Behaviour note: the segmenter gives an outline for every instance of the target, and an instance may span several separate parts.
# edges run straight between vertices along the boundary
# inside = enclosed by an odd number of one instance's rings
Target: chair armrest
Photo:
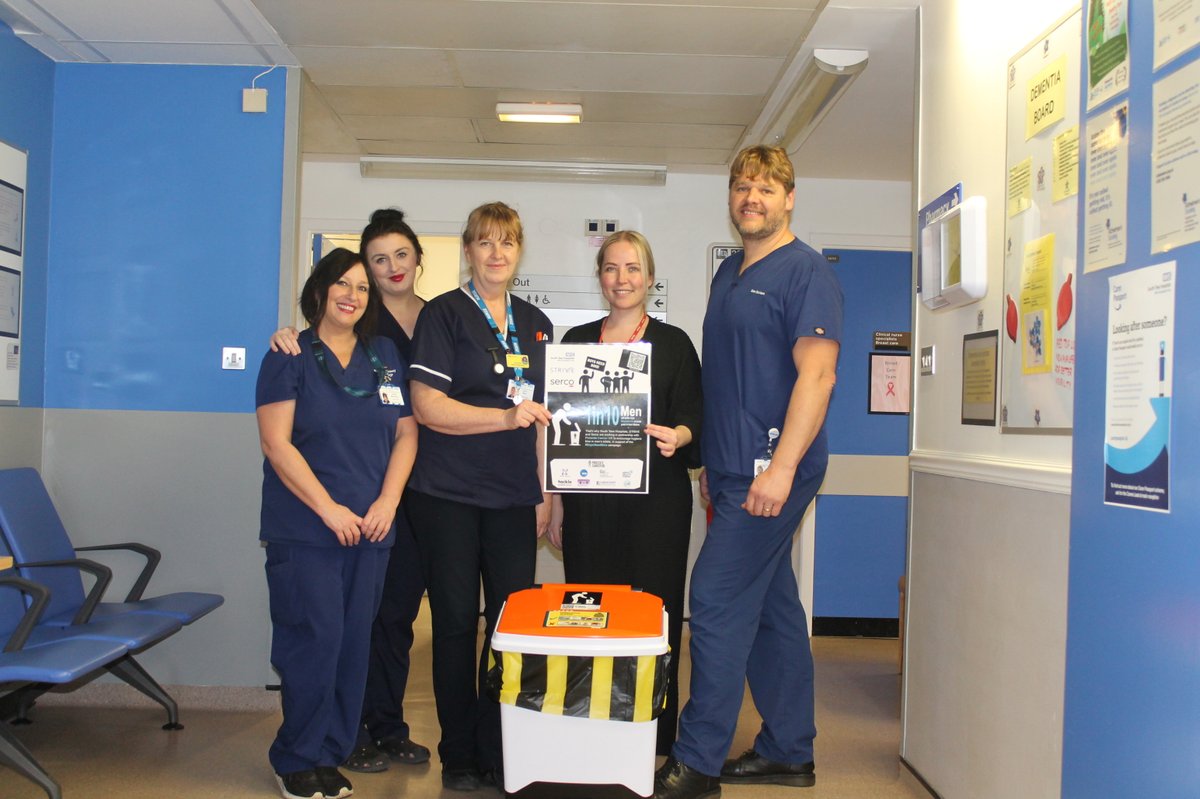
[[[150,546],[134,542],[126,543],[77,547],[75,552],[109,550],[129,550],[146,557],[146,562],[141,573],[130,590],[124,601],[129,602],[139,601],[147,587],[161,559],[160,551]]]
[[[72,559],[23,563],[19,562],[14,565],[18,568],[66,567],[73,567],[92,574],[96,580],[72,621],[73,625],[83,624],[89,621],[96,607],[101,600],[112,578],[112,571],[107,566],[90,560],[78,559]]]
[[[35,626],[39,622],[50,599],[50,592],[47,587],[16,576],[0,577],[0,586],[9,585],[32,596],[32,602],[26,609],[20,621],[10,636],[4,647],[3,652],[12,652],[20,650],[24,645]]]

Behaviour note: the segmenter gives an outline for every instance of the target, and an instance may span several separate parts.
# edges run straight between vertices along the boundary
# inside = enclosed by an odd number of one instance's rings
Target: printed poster
[[[1049,372],[1052,368],[1053,332],[1051,310],[1055,240],[1053,233],[1025,244],[1024,261],[1021,275],[1020,304],[1022,366],[1024,374],[1037,374]]]
[[[1157,69],[1200,42],[1200,0],[1154,0],[1154,17],[1155,21],[1154,38],[1154,69]]]
[[[1106,373],[1105,462],[1105,503],[1160,512],[1170,512],[1170,481],[1171,405],[1174,357],[1175,261],[1146,267],[1110,278]]]
[[[1075,125],[1053,138],[1052,144],[1052,175],[1053,179],[1052,202],[1056,203],[1078,193],[1079,139],[1079,126]]]
[[[1200,148],[1200,61],[1194,62],[1153,85],[1153,143],[1151,157],[1151,252],[1160,253],[1200,240]]]
[[[644,429],[650,419],[651,386],[650,381],[651,345],[645,342],[625,344],[551,344],[546,347],[546,405],[553,418],[545,436],[546,492],[571,492],[647,493],[650,438]]]
[[[1089,111],[1128,88],[1129,83],[1130,65],[1128,30],[1128,0],[1089,0],[1087,21],[1088,93],[1087,107]]]
[[[1040,71],[1028,82],[1027,97],[1025,135],[1027,140],[1066,118],[1067,99],[1066,82],[1067,59],[1065,55],[1059,57]]]
[[[1085,212],[1085,229],[1084,272],[1123,264],[1126,259],[1129,142],[1128,115],[1128,102],[1124,102],[1109,111],[1087,120],[1087,192]]]

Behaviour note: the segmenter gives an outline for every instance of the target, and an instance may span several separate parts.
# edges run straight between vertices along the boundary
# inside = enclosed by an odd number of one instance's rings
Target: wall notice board
[[[0,141],[0,360],[0,404],[16,404],[19,396],[21,345],[21,305],[24,249],[25,199],[27,156],[25,152]]]
[[[1004,258],[1004,333],[1001,337],[1002,373],[1001,430],[1010,433],[1071,433],[1075,376],[1075,320],[1072,312],[1077,246],[1080,120],[1079,116],[1081,25],[1078,10],[1058,22],[1010,60],[1007,73],[1006,184]]]

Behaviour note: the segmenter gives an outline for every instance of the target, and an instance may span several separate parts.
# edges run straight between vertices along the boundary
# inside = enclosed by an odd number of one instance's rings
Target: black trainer
[[[720,778],[706,775],[669,756],[667,760],[655,774],[653,799],[708,799],[721,796]]]
[[[442,776],[442,784],[445,789],[457,791],[478,791],[482,786],[482,776],[476,768],[449,768],[443,767]]]
[[[324,788],[323,794],[326,799],[345,799],[353,794],[353,787],[351,783],[336,767],[328,766],[318,766],[315,771]]]
[[[313,769],[275,775],[284,799],[321,799],[325,796],[323,784]]]
[[[721,781],[730,784],[774,784],[795,787],[809,787],[815,784],[814,762],[795,765],[771,761],[761,756],[753,749],[749,749],[736,759],[726,761],[721,772]]]

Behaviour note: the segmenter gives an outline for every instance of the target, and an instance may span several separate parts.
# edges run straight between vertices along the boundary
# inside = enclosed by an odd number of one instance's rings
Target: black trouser
[[[537,536],[534,506],[503,509],[482,508],[410,490],[404,496],[420,553],[422,568],[429,595],[433,641],[433,686],[442,735],[438,750],[444,769],[477,768],[484,771],[502,766],[499,705],[485,695],[483,684],[491,636],[501,605],[510,593],[533,585]],[[480,578],[484,594],[485,637],[481,654],[477,650]]]
[[[371,740],[410,738],[410,731],[403,714],[403,704],[410,667],[410,650],[414,640],[413,624],[418,614],[425,588],[416,541],[407,519],[405,506],[401,505],[397,514],[397,528],[385,578],[382,601],[371,631],[371,650],[362,717],[365,732],[360,733],[359,745],[367,744],[366,735]]]

